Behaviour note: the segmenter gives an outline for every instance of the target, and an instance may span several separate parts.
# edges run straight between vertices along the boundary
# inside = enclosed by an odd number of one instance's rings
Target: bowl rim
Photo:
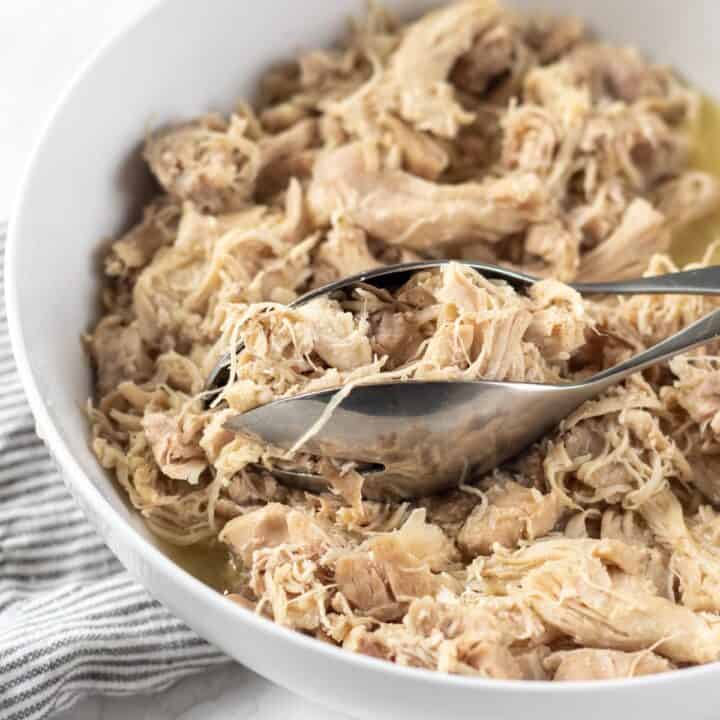
[[[530,693],[540,695],[585,695],[589,692],[628,691],[641,688],[653,688],[660,684],[690,682],[720,671],[720,661],[651,675],[622,679],[585,681],[558,681],[506,680],[456,675],[428,669],[401,666],[394,663],[342,649],[282,626],[224,598],[220,593],[206,585],[168,557],[147,539],[112,507],[74,456],[51,416],[38,384],[24,337],[22,312],[18,292],[18,274],[13,270],[22,248],[21,240],[23,219],[34,203],[28,190],[55,123],[84,80],[105,57],[115,51],[141,25],[166,11],[169,6],[183,0],[154,0],[149,6],[141,9],[107,38],[79,67],[56,101],[35,141],[25,165],[7,226],[4,265],[5,301],[10,340],[19,375],[41,438],[60,468],[62,477],[92,510],[94,516],[103,517],[105,533],[98,529],[94,518],[88,518],[103,539],[110,529],[134,555],[139,556],[153,573],[168,580],[165,591],[150,590],[129,571],[134,580],[160,602],[174,590],[186,594],[194,605],[200,605],[227,617],[230,622],[248,624],[258,631],[269,634],[281,643],[288,643],[330,662],[340,662],[373,673],[381,673],[402,680],[473,692]],[[192,621],[180,616],[194,631]],[[98,472],[104,472],[98,463]],[[232,654],[223,650],[232,660]]]

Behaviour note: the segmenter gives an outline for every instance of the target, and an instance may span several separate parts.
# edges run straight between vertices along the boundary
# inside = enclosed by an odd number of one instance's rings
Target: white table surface
[[[158,695],[125,699],[93,698],[81,702],[65,713],[55,716],[54,720],[274,720],[350,720],[346,716],[335,713],[307,702],[236,665],[229,665],[182,681],[171,689]]]
[[[0,222],[9,217],[19,178],[38,133],[42,129],[57,98],[75,72],[93,51],[120,27],[154,0],[0,0]],[[344,717],[308,703],[239,666],[230,664],[204,674],[186,679],[160,695],[127,699],[92,698],[82,701],[71,710],[58,717],[64,720],[195,720],[224,720],[228,719],[259,720],[281,717],[285,720],[344,720]]]

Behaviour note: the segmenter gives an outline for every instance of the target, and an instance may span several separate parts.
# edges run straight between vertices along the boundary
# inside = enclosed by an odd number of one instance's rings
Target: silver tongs
[[[406,380],[359,385],[337,403],[338,388],[280,399],[231,418],[225,428],[255,436],[278,448],[289,450],[327,413],[329,404],[336,403],[328,420],[302,445],[302,452],[357,463],[364,477],[363,496],[378,499],[403,499],[433,494],[456,486],[471,472],[487,472],[519,453],[556,426],[583,403],[632,374],[720,337],[720,309],[645,351],[582,382],[561,385],[483,380],[433,381]],[[571,284],[580,294],[691,294],[720,295],[720,265],[664,275],[611,283]],[[289,306],[294,308],[319,296],[350,290],[360,284],[387,289],[399,288],[417,271],[440,268],[450,261],[425,261],[383,267],[334,282],[301,296]],[[476,262],[464,262],[487,278],[504,280],[517,289],[527,288],[539,279],[523,273]],[[286,483],[316,491],[327,489],[329,483],[320,475],[284,467],[271,471]],[[207,380],[206,394],[212,400],[229,380],[229,354],[222,357]]]

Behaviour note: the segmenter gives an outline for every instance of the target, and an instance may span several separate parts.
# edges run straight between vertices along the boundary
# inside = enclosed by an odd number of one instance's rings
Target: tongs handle
[[[584,384],[607,386],[614,384],[634,373],[670,359],[675,356],[720,337],[720,310],[715,310],[686,328],[633,357],[593,376]]]
[[[693,294],[720,295],[720,264],[707,267],[617,282],[579,283],[574,283],[570,286],[582,294]]]

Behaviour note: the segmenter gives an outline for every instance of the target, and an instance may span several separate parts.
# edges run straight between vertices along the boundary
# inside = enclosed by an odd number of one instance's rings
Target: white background
[[[0,223],[8,218],[15,198],[17,185],[37,136],[44,126],[57,99],[75,73],[95,50],[122,26],[149,6],[155,0],[0,0]],[[121,700],[93,699],[84,701],[62,716],[62,720],[200,720],[223,720],[230,719],[257,720],[281,717],[285,720],[343,720],[340,716],[305,702],[276,687],[237,665],[227,665],[210,673],[181,681],[179,685],[159,696]]]
[[[56,100],[75,72],[95,49],[115,31],[154,0],[0,0],[0,221],[7,219],[27,157]]]

